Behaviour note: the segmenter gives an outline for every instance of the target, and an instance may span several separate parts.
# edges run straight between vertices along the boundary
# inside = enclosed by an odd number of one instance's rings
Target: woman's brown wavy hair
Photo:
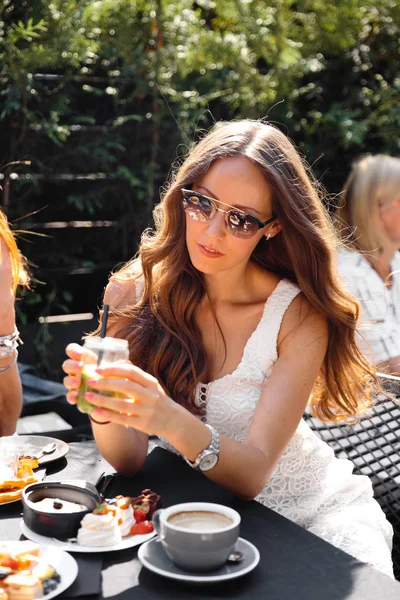
[[[282,226],[282,231],[268,242],[262,237],[253,254],[253,260],[265,268],[296,283],[312,306],[328,320],[329,342],[320,375],[315,385],[310,403],[313,414],[323,420],[339,421],[357,416],[369,406],[377,382],[373,368],[357,347],[355,335],[359,311],[359,304],[343,287],[334,264],[337,241],[332,225],[318,192],[318,185],[307,170],[294,146],[285,135],[276,128],[261,121],[244,120],[217,124],[192,150],[171,180],[161,202],[154,210],[155,231],[147,231],[143,234],[137,258],[129,262],[120,272],[113,275],[112,280],[136,279],[142,271],[144,278],[144,291],[137,303],[121,310],[113,309],[110,314],[118,330],[117,336],[129,340],[131,361],[156,377],[170,396],[193,412],[198,413],[195,401],[195,385],[206,376],[206,358],[194,312],[205,294],[203,276],[191,264],[185,242],[185,219],[180,190],[189,187],[204,176],[214,161],[233,156],[244,156],[259,168],[272,192],[274,213]]]
[[[6,245],[10,254],[12,274],[12,284],[14,293],[15,293],[18,285],[28,286],[28,277],[24,258],[21,254],[17,246],[14,235],[9,226],[8,220],[0,208],[0,238],[4,239]]]

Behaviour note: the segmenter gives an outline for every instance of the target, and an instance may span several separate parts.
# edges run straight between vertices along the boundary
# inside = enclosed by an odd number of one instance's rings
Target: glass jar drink
[[[81,372],[81,380],[78,392],[77,408],[82,412],[90,414],[96,407],[87,401],[84,396],[85,392],[92,391],[107,396],[120,397],[124,396],[113,392],[95,390],[87,385],[88,380],[93,380],[100,379],[102,376],[96,372],[96,368],[100,366],[104,367],[109,366],[118,361],[127,361],[129,358],[129,349],[127,340],[108,337],[101,338],[99,337],[90,337],[85,340],[83,347],[92,353],[90,357],[93,362],[85,363]]]

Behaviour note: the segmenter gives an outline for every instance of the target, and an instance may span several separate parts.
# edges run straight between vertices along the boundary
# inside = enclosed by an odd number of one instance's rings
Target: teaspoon
[[[235,563],[243,561],[244,555],[241,551],[234,551],[230,553],[227,560],[229,562]]]
[[[48,454],[50,454],[55,451],[56,447],[56,443],[54,442],[50,442],[43,447],[39,454],[36,455],[36,458],[39,459],[45,455]]]

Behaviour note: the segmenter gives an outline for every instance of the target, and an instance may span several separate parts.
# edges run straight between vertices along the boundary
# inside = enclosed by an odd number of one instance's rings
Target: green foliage
[[[242,117],[271,119],[290,134],[330,192],[339,192],[353,160],[362,152],[399,153],[400,79],[398,72],[400,27],[400,4],[394,0],[270,0],[42,0],[3,0],[0,18],[0,137],[3,163],[27,158],[33,161],[31,171],[20,172],[4,202],[12,219],[46,206],[39,219],[58,222],[101,220],[113,223],[114,229],[59,229],[47,243],[22,244],[23,250],[40,269],[40,278],[57,283],[41,289],[38,306],[25,301],[29,314],[57,309],[47,301],[55,289],[68,292],[58,303],[76,310],[74,294],[64,286],[68,272],[101,271],[103,285],[108,269],[134,255],[141,230],[151,223],[151,212],[172,163],[181,158],[200,133],[216,120]]]

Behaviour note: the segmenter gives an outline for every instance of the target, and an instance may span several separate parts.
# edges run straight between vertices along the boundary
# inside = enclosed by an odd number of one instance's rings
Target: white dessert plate
[[[46,548],[41,549],[41,558],[55,568],[60,576],[61,580],[58,587],[42,597],[43,599],[48,600],[57,596],[69,588],[75,580],[78,574],[78,565],[75,559],[69,554],[59,549]]]
[[[115,545],[110,546],[94,547],[84,546],[80,545],[76,542],[64,541],[40,535],[34,532],[27,527],[23,520],[21,520],[21,531],[25,537],[40,544],[42,544],[52,548],[58,548],[68,552],[85,553],[99,553],[123,550],[137,546],[151,539],[157,533],[154,531],[148,534],[140,535],[130,535],[122,539],[122,541]]]
[[[37,600],[43,599],[48,600],[57,596],[69,588],[75,580],[78,574],[78,565],[75,559],[67,553],[59,549],[50,548],[41,546],[40,559],[54,567],[60,577],[60,581],[56,588],[48,593],[36,599]],[[11,541],[9,545],[13,545]]]
[[[69,445],[63,441],[52,437],[36,435],[17,435],[14,442],[17,443],[21,449],[20,451],[22,455],[31,455],[33,456],[38,455],[44,446],[52,442],[56,442],[56,449],[50,454],[43,455],[39,460],[39,465],[42,466],[65,456],[69,450]]]
[[[203,573],[184,570],[177,566],[166,554],[158,537],[141,546],[138,551],[138,557],[140,561],[147,569],[164,577],[196,584],[207,584],[230,580],[243,576],[253,570],[259,562],[260,556],[258,549],[251,543],[243,538],[238,538],[236,545],[236,550],[242,552],[244,556],[242,561],[237,563],[226,563],[218,569]]]

